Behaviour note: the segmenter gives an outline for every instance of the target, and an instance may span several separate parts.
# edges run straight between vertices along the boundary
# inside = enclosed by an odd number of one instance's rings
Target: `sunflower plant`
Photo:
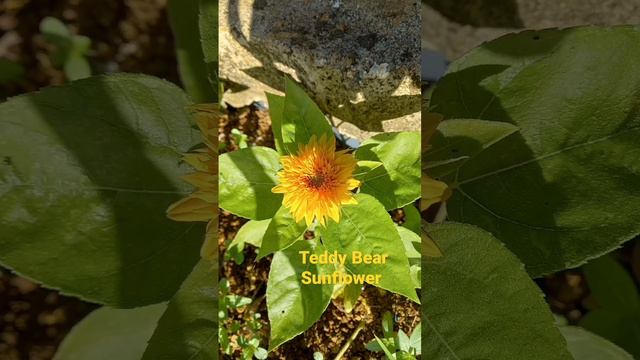
[[[506,359],[535,360],[630,359],[638,357],[637,287],[622,280],[607,281],[624,272],[606,266],[607,257],[596,260],[640,234],[640,101],[640,29],[629,25],[610,28],[586,27],[529,31],[508,35],[479,46],[451,64],[448,74],[434,85],[424,110],[423,191],[425,243],[430,250],[423,259],[423,352],[427,359]],[[598,298],[597,309],[584,316],[579,324],[591,332],[574,326],[558,325],[534,280],[554,272],[585,265],[584,269],[589,277],[599,270],[591,290]],[[613,307],[624,309],[626,320],[610,311]]]
[[[219,205],[224,210],[248,219],[231,244],[250,243],[258,247],[258,258],[272,257],[266,293],[267,307],[271,330],[269,349],[273,349],[304,331],[317,321],[333,298],[341,298],[347,306],[356,302],[364,282],[420,302],[416,289],[420,287],[420,248],[419,225],[406,228],[395,225],[388,211],[413,207],[420,194],[420,132],[383,133],[366,140],[356,149],[338,149],[335,134],[325,115],[293,80],[285,79],[285,96],[268,95],[275,149],[258,146],[250,147],[219,155]],[[344,261],[310,261],[313,256],[345,256]],[[367,265],[363,258],[372,260]],[[361,278],[357,285],[353,279]]]

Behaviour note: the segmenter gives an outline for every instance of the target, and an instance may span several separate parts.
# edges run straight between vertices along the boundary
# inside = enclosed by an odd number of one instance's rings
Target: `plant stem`
[[[335,360],[341,360],[343,356],[346,352],[352,343],[356,338],[361,330],[365,327],[365,321],[361,321],[359,325],[344,345],[334,359]]]

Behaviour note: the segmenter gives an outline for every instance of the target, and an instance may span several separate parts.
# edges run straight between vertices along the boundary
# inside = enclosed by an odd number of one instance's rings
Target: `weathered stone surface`
[[[605,25],[636,24],[640,23],[640,0],[472,0],[461,2],[446,0],[423,0],[422,17],[422,45],[445,54],[449,59],[454,60],[476,46],[505,34],[526,28],[537,29],[557,27],[561,28],[582,25]]]
[[[227,94],[226,98],[232,105],[250,100],[265,100],[264,91],[280,93],[283,87],[283,73],[291,76],[302,84],[322,109],[334,117],[336,125],[348,135],[361,139],[370,136],[369,132],[415,130],[420,128],[420,6],[417,0],[371,0],[363,1],[341,0],[221,0],[220,5],[220,76],[236,85],[232,94]]]

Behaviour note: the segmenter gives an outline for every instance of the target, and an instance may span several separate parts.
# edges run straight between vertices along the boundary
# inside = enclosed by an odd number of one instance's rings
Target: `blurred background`
[[[166,12],[166,0],[0,0],[0,101],[47,86],[61,84],[70,80],[104,73],[123,72],[150,74],[179,84],[174,43]],[[7,270],[0,268],[0,360],[44,360],[52,358],[59,343],[70,329],[96,306],[42,288],[28,280],[12,274]]]
[[[640,0],[469,0],[458,1],[438,0],[422,0],[422,34],[421,43],[424,53],[428,53],[430,62],[423,61],[423,75],[433,80],[441,76],[444,69],[442,64],[458,58],[474,47],[505,34],[525,29],[561,28],[582,25],[603,25],[640,24]]]
[[[446,72],[447,65],[473,48],[503,35],[527,29],[560,28],[582,25],[620,25],[625,24],[640,25],[640,0],[470,0],[460,1],[436,0],[422,0],[422,68],[423,90],[427,89]],[[623,244],[621,249],[579,268],[552,274],[536,281],[546,295],[546,299],[558,321],[581,326],[617,344],[636,358],[640,358],[640,275],[640,237]],[[605,310],[601,305],[613,297],[632,306]]]

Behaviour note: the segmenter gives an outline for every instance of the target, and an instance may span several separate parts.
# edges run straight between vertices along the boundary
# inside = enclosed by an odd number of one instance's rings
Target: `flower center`
[[[313,174],[315,175],[308,176],[307,179],[307,185],[310,187],[317,189],[321,187],[325,182],[325,176],[322,174]]]

